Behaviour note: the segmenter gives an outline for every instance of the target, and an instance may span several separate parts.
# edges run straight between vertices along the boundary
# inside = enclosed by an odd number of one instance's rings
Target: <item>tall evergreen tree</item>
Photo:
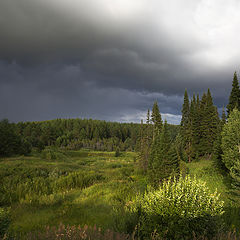
[[[200,104],[199,118],[200,116],[200,126],[199,131],[200,129],[200,135],[199,152],[201,156],[206,155],[210,155],[212,152],[213,148],[213,144],[216,139],[217,135],[217,131],[219,120],[217,109],[213,104],[212,98],[211,95],[209,88],[206,95],[204,92]]]
[[[148,109],[147,113],[146,124],[150,124],[151,119],[150,118],[150,110]]]
[[[218,125],[217,132],[217,136],[213,146],[213,160],[214,164],[217,168],[226,172],[228,171],[224,163],[223,162],[222,157],[223,153],[221,145],[222,141],[222,136],[221,134],[224,124],[225,126],[226,120],[225,110],[223,106],[221,121],[220,120]]]
[[[183,107],[182,108],[182,115],[183,113],[181,124],[181,134],[183,141],[183,145],[189,162],[193,160],[198,158],[198,156],[209,155],[209,157],[212,152],[213,148],[213,144],[216,138],[217,134],[217,130],[219,119],[217,109],[213,104],[213,102],[210,90],[208,89],[207,93],[203,93],[201,100],[197,94],[197,99],[194,93],[190,103],[188,99],[187,91],[185,90]]]
[[[199,155],[198,150],[198,145],[200,140],[199,137],[200,133],[199,132],[199,128],[200,124],[198,111],[199,107],[194,93],[192,100],[191,100],[189,116],[189,125],[188,123],[189,129],[189,147],[191,147],[187,150],[189,150],[188,157],[189,155],[189,163],[192,159],[196,159],[198,156]]]
[[[221,123],[223,126],[226,122],[226,115],[224,106],[223,106],[221,119]]]
[[[232,88],[229,98],[229,102],[227,106],[227,109],[228,117],[229,115],[234,108],[237,107],[238,110],[240,110],[240,92],[238,80],[237,75],[237,74],[235,71],[233,78],[232,84]]]
[[[29,153],[29,149],[27,149],[25,150],[25,148],[28,148],[28,142],[23,138],[19,135],[17,133],[15,124],[9,123],[10,122],[6,119],[0,121],[0,156],[9,156],[13,154],[25,154],[25,152],[27,150],[26,154],[27,153]]]
[[[149,156],[150,152],[151,140],[150,134],[151,130],[151,126],[150,121],[151,121],[150,116],[150,111],[148,108],[147,114],[146,123],[145,127],[142,120],[141,121],[140,140],[140,152],[138,157],[139,161],[138,159],[140,169],[145,173],[147,172]]]
[[[152,121],[154,126],[153,131],[153,139],[160,133],[162,126],[162,120],[158,105],[157,101],[155,101],[152,109],[151,120]]]
[[[208,117],[209,118],[208,123],[208,133],[207,131],[208,137],[207,135],[209,145],[208,146],[208,153],[210,154],[212,151],[213,144],[216,138],[217,134],[217,129],[220,122],[220,121],[217,109],[218,108],[213,105],[213,100],[211,94],[210,89],[208,89],[207,94],[207,105],[206,114]]]
[[[151,128],[152,130],[151,119],[150,115],[150,111],[149,108],[147,112],[146,125],[147,125],[146,129],[147,145],[149,146],[151,145],[152,133]]]
[[[188,156],[188,161],[190,161],[191,149],[191,130],[190,126],[191,124],[189,116],[190,114],[190,108],[189,99],[187,91],[187,89],[185,89],[184,96],[184,100],[182,108],[182,114],[181,125],[181,137],[182,135],[184,149],[185,149]]]
[[[188,126],[187,125],[187,124],[189,117],[189,112],[190,108],[189,103],[189,99],[187,91],[187,89],[185,89],[184,98],[184,102],[182,108],[182,115],[181,124],[180,124],[183,128],[184,131],[184,127]]]
[[[167,126],[167,122],[165,120],[161,133],[156,136],[152,144],[151,149],[148,166],[148,173],[151,181],[155,184],[159,183],[162,179],[169,177],[172,174],[177,172],[178,166],[178,159],[176,149],[171,144],[169,133]]]

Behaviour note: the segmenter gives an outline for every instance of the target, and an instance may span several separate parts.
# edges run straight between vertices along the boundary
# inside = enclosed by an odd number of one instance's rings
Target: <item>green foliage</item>
[[[221,123],[222,127],[226,122],[226,118],[227,120],[226,116],[225,109],[223,106],[221,119]]]
[[[31,146],[29,142],[24,138],[17,133],[17,130],[15,124],[11,124],[7,119],[0,121],[0,156],[8,156],[16,154],[26,154],[30,153],[31,150]]]
[[[217,136],[213,146],[213,156],[212,158],[214,162],[215,167],[224,172],[228,172],[228,170],[225,165],[222,159],[223,152],[222,149],[221,145],[222,143],[222,137],[221,133],[224,125],[226,123],[226,119],[224,107],[222,111],[222,116],[221,120],[218,125],[217,132]]]
[[[184,98],[184,102],[182,108],[182,115],[181,124],[180,124],[182,127],[182,131],[186,131],[186,127],[188,123],[189,117],[190,106],[189,103],[189,99],[187,91],[187,89],[185,89]]]
[[[231,112],[234,108],[238,108],[236,109],[240,110],[240,92],[238,80],[237,75],[237,74],[235,71],[233,78],[232,84],[232,88],[229,98],[229,102],[227,106],[227,110],[228,116],[229,116]]]
[[[10,223],[10,215],[9,211],[3,208],[0,208],[0,238],[4,236],[4,235],[7,231]]]
[[[206,155],[210,156],[213,151],[213,146],[215,141],[217,137],[217,131],[219,120],[217,109],[213,104],[212,98],[209,88],[206,95],[205,92],[202,97],[200,102],[198,94],[197,96],[197,100],[194,94],[189,107],[188,96],[185,90],[184,101],[182,111],[183,114],[181,124],[181,136],[183,141],[184,149],[187,155],[189,162],[202,156]]]
[[[46,147],[45,149],[41,151],[41,158],[49,161],[51,160],[55,160],[66,159],[66,156],[64,152],[59,150],[58,148],[54,147]]]
[[[154,131],[153,136],[154,138],[160,133],[162,126],[163,125],[161,116],[158,105],[157,101],[155,101],[152,109],[151,120],[154,125]]]
[[[100,174],[92,173],[94,174],[84,174],[80,172],[75,172],[71,173],[67,176],[63,176],[59,177],[56,181],[53,182],[53,192],[57,192],[61,191],[68,190],[76,188],[82,189],[92,185],[97,182],[104,179],[104,177]]]
[[[117,147],[115,153],[115,157],[119,157],[121,154],[120,155],[120,151],[119,147]]]
[[[30,143],[32,147],[38,149],[39,151],[43,150],[45,146],[55,146],[71,150],[78,150],[82,148],[87,148],[95,150],[108,151],[112,151],[119,147],[121,151],[134,150],[138,137],[140,128],[140,124],[127,123],[107,122],[98,120],[86,119],[56,119],[56,120],[37,122],[28,122],[16,124],[18,135],[20,135]]]
[[[189,120],[190,108],[189,99],[187,91],[187,89],[185,89],[184,98],[184,102],[182,108],[182,117],[180,125],[181,127],[181,134],[184,147],[187,146],[187,145],[190,140],[189,141],[190,136],[189,127]]]
[[[179,179],[174,178],[164,182],[157,190],[150,189],[143,195],[138,195],[129,208],[132,213],[138,216],[138,230],[142,239],[148,239],[153,231],[156,230],[159,235],[168,239],[192,239],[193,231],[198,236],[204,235],[210,237],[214,236],[221,226],[219,218],[223,213],[223,204],[217,191],[213,193],[210,192],[205,183],[194,178],[193,179],[187,176],[184,179],[181,175]]]
[[[219,132],[217,138],[214,143],[213,150],[213,156],[212,158],[215,164],[215,167],[221,170],[225,171],[227,170],[224,163],[223,164],[222,157],[223,153],[221,145],[222,141],[221,132]]]
[[[23,169],[19,169],[12,172],[8,170],[0,172],[0,177],[3,177],[3,179],[0,183],[0,205],[8,205],[14,203],[44,204],[54,204],[58,203],[65,198],[65,193],[72,189],[82,189],[90,186],[100,181],[104,180],[103,174],[93,173],[83,173],[82,171],[68,172],[60,170],[56,168],[52,170],[38,168],[34,169],[28,168]]]
[[[19,232],[24,236],[28,232],[36,230],[40,231],[47,225],[56,226],[61,222],[72,225],[77,224],[100,225],[104,230],[108,228],[113,229],[113,216],[114,208],[122,208],[129,197],[135,195],[139,190],[144,191],[146,184],[146,177],[136,174],[134,167],[134,158],[136,154],[132,152],[122,153],[121,157],[115,158],[114,152],[90,151],[85,150],[77,151],[65,151],[61,149],[50,148],[56,153],[56,160],[49,160],[45,158],[41,158],[41,154],[35,152],[34,155],[24,156],[18,156],[1,159],[0,164],[0,206],[11,206],[11,216],[12,220],[9,229],[9,233],[12,237]]]
[[[143,124],[143,121],[141,121],[140,140],[140,148],[138,156],[138,166],[142,172],[146,173],[148,168],[148,164],[150,151],[150,147],[152,142],[153,134],[153,126],[149,123],[151,122],[150,117],[150,111],[148,108],[146,123],[146,125]]]
[[[201,122],[199,130],[199,136],[200,134],[198,149],[199,147],[199,154],[200,156],[209,155],[212,153],[213,149],[214,141],[216,140],[217,134],[217,130],[219,122],[219,119],[217,109],[213,104],[212,98],[211,95],[210,91],[208,88],[207,94],[203,96],[200,105],[200,113],[199,111]]]
[[[186,163],[187,162],[181,161],[179,163],[179,171],[182,176],[186,176],[189,172],[189,169]]]
[[[44,159],[51,160],[56,160],[57,156],[56,157],[56,153],[53,149],[48,148],[44,149],[41,153],[41,157]]]
[[[151,149],[148,166],[148,173],[150,181],[154,184],[158,184],[161,180],[168,177],[173,174],[178,172],[178,158],[177,153],[175,148],[172,144],[171,146],[170,138],[167,127],[166,121],[162,129],[161,133],[156,136],[152,144]]]
[[[228,122],[223,126],[222,137],[222,143],[221,147],[223,152],[222,159],[226,167],[230,172],[231,176],[236,180],[236,184],[240,185],[240,180],[239,176],[240,170],[240,112],[236,109],[234,109],[230,114],[228,120]]]

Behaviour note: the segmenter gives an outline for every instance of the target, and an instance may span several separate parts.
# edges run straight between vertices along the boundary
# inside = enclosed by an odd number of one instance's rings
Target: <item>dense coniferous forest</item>
[[[232,239],[239,239],[240,219],[240,108],[240,91],[236,71],[233,77],[232,88],[227,106],[227,117],[224,107],[220,118],[209,88],[202,95],[194,94],[190,97],[185,89],[182,110],[182,118],[179,126],[169,124],[163,120],[157,102],[153,102],[153,108],[146,111],[146,119],[140,123],[121,123],[87,119],[60,119],[38,122],[28,122],[10,123],[7,119],[0,121],[0,239],[63,239],[58,236],[63,236],[67,239]],[[22,216],[29,218],[23,221]]]
[[[138,148],[141,125],[134,123],[124,123],[110,122],[88,119],[60,119],[38,122],[20,122],[16,124],[11,123],[7,119],[0,121],[1,141],[1,147],[0,154],[1,156],[16,154],[28,154],[31,150],[33,148],[39,151],[43,150],[47,146],[53,146],[61,148],[65,148],[71,150],[78,150],[82,148],[104,151],[115,151],[117,147],[122,151],[133,151]],[[174,125],[168,125],[171,133],[171,137],[174,138],[179,130],[178,126]]]

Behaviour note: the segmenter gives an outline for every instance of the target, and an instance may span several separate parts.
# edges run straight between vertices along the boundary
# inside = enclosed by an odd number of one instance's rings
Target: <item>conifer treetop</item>
[[[231,112],[235,107],[239,110],[240,110],[240,92],[238,80],[236,70],[233,77],[232,85],[232,89],[229,97],[229,102],[227,106],[227,110],[228,116],[229,116]]]

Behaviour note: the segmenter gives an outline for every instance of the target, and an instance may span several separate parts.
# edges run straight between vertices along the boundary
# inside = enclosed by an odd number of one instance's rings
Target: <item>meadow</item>
[[[42,229],[46,226],[55,226],[61,224],[98,226],[104,229],[109,229],[120,230],[118,221],[116,217],[117,212],[122,208],[126,201],[139,192],[144,190],[146,186],[146,181],[145,177],[137,172],[135,166],[136,154],[132,152],[125,153],[121,153],[119,157],[115,157],[115,152],[96,152],[84,150],[78,151],[64,151],[51,149],[40,154],[36,153],[29,156],[22,156],[0,159],[0,166],[1,192],[0,198],[1,206],[10,207],[11,223],[9,227],[9,235],[23,235],[29,232]]]
[[[20,239],[24,239],[29,233],[40,232],[47,228],[46,226],[52,227],[61,225],[78,226],[84,227],[86,225],[91,227],[98,226],[103,231],[109,229],[112,231],[122,233],[135,228],[127,223],[123,213],[124,208],[139,192],[143,193],[146,189],[148,182],[147,177],[138,170],[137,163],[137,154],[133,152],[124,152],[116,157],[114,152],[102,152],[86,150],[74,151],[48,148],[41,153],[34,152],[29,156],[19,156],[0,159],[0,205],[9,209],[10,223],[8,230],[8,235]],[[239,198],[231,188],[231,183],[227,176],[216,170],[211,160],[203,159],[199,161],[186,164],[189,174],[198,178],[206,182],[207,187],[213,192],[217,189],[225,203],[225,211],[223,218],[228,230],[233,231],[240,228],[240,223]]]

